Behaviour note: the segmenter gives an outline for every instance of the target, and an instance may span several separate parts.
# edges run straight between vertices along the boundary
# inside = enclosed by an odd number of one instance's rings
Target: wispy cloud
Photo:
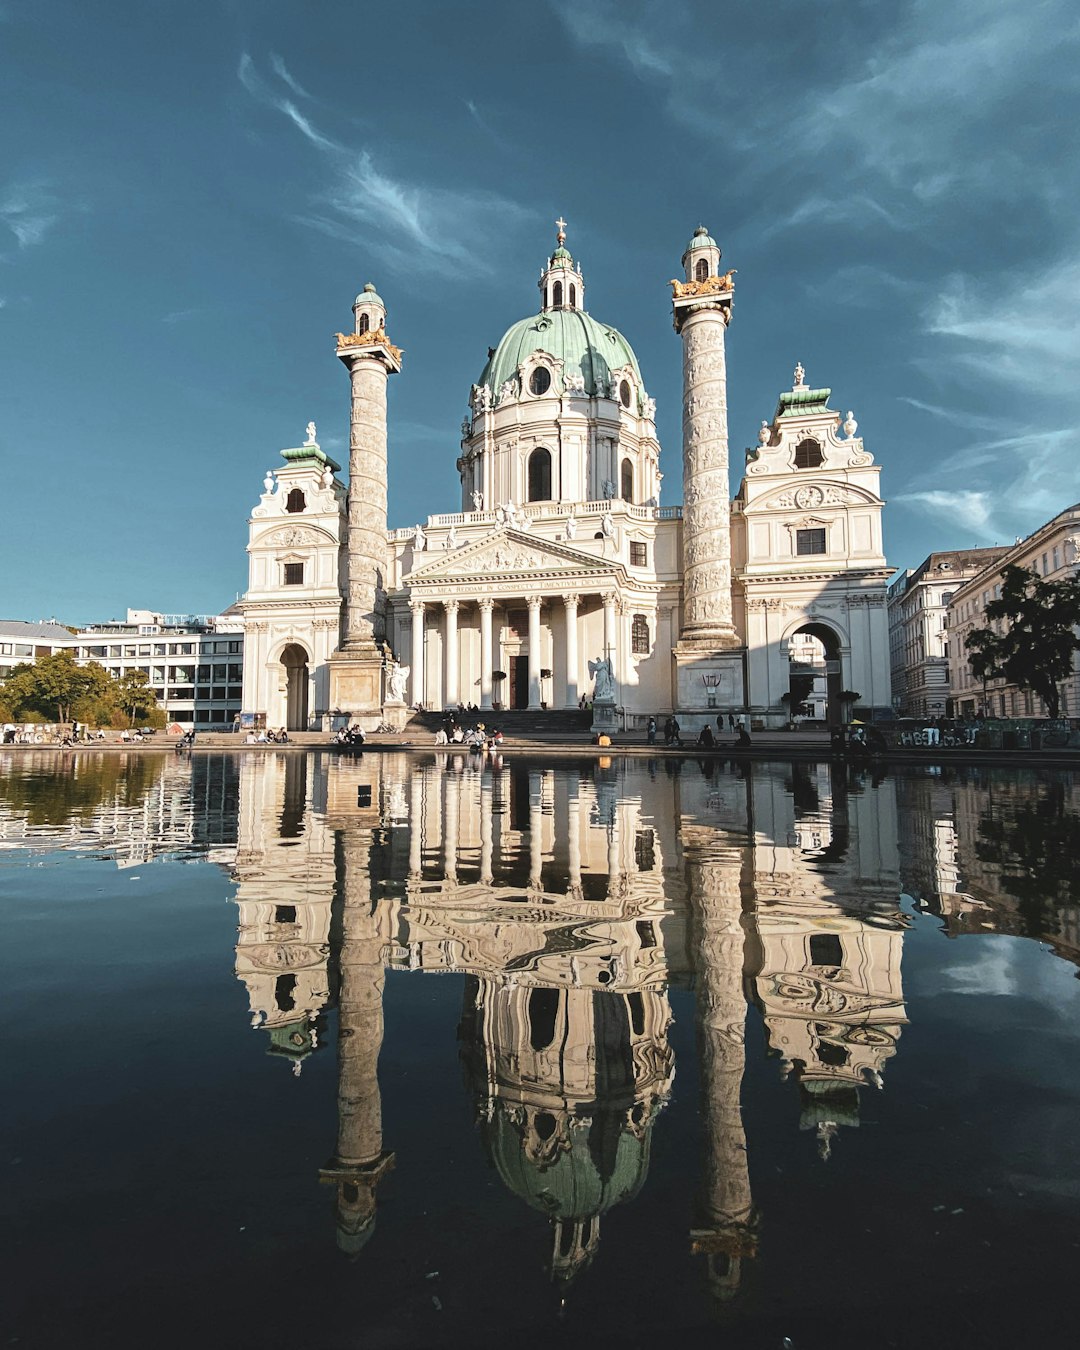
[[[299,97],[310,100],[313,96],[295,79],[288,69],[282,57],[273,52],[269,57],[272,68],[282,81]]]
[[[619,53],[638,74],[670,78],[674,73],[674,66],[670,57],[645,28],[627,15],[626,7],[611,0],[566,0],[555,4],[556,11],[572,37],[583,46],[598,47]]]
[[[30,248],[41,243],[59,219],[61,212],[60,204],[51,185],[43,181],[10,182],[0,190],[0,222],[14,237],[20,249]]]
[[[249,53],[242,54],[237,77],[250,95],[284,115],[323,156],[330,175],[319,208],[296,217],[301,223],[336,238],[357,242],[357,226],[364,227],[366,243],[391,266],[415,268],[418,260],[431,259],[456,262],[474,273],[493,270],[486,245],[493,221],[512,224],[529,214],[521,206],[492,192],[412,182],[389,173],[367,148],[352,148],[323,133],[293,102],[259,74]],[[291,90],[296,82],[280,76]]]
[[[927,308],[926,325],[930,333],[950,340],[950,348],[944,355],[957,372],[992,385],[1020,384],[1044,394],[1060,396],[1063,391],[1072,399],[1077,367],[1080,362],[1080,262],[1071,248],[1068,254],[1033,274],[1020,271],[982,283],[966,276],[952,276]]]

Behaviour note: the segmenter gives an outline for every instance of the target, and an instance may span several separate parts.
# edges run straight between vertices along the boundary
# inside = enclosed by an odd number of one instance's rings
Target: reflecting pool
[[[913,769],[872,776],[843,766],[628,759],[479,759],[459,755],[0,753],[0,904],[6,1020],[6,1344],[29,1346],[359,1347],[704,1344],[745,1347],[1019,1346],[1061,1339],[1077,1264],[1080,1185],[1080,777],[1066,772]]]

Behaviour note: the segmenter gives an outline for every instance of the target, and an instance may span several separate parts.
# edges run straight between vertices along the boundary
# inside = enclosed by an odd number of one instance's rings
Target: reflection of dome
[[[639,400],[645,395],[636,356],[627,340],[616,330],[595,320],[583,310],[551,309],[534,316],[523,319],[510,327],[495,348],[480,377],[479,384],[487,386],[496,396],[503,383],[516,377],[519,367],[533,352],[542,351],[563,362],[563,375],[582,375],[585,393],[607,395],[607,383],[611,371],[629,365],[634,372]],[[598,381],[603,383],[602,389],[598,389]]]
[[[588,1124],[571,1119],[565,1140],[548,1163],[536,1163],[527,1158],[524,1126],[512,1121],[505,1101],[496,1101],[493,1119],[485,1131],[489,1152],[504,1183],[531,1206],[553,1219],[584,1218],[604,1213],[614,1205],[636,1197],[648,1172],[652,1120],[636,1134],[624,1112],[597,1110]]]

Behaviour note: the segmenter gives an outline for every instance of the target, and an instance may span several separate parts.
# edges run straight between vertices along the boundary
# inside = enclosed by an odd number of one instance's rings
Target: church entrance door
[[[841,703],[838,697],[842,686],[839,637],[831,628],[823,624],[811,622],[798,629],[789,640],[789,712],[791,716],[801,715],[819,718],[832,727],[843,720]]]
[[[286,672],[286,726],[288,731],[306,731],[308,727],[308,694],[309,678],[308,657],[306,652],[299,644],[291,643],[282,652],[281,660]]]
[[[510,656],[509,702],[508,706],[513,709],[524,709],[528,707],[529,692],[528,669],[528,659],[526,655]]]

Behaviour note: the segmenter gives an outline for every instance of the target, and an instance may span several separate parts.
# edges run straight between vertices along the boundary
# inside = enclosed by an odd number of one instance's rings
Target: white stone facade
[[[305,618],[275,574],[254,572],[256,553],[270,570],[282,561],[278,539],[265,550],[253,527],[253,583],[243,603],[248,636],[244,707],[266,710],[269,725],[293,722],[280,653],[314,613],[332,625],[335,596],[327,587],[334,530],[343,550],[338,573],[347,620],[309,656],[314,667],[335,647],[328,704],[312,674],[307,722],[334,707],[367,724],[404,714],[405,704],[531,710],[576,708],[594,693],[589,663],[610,662],[618,721],[631,729],[675,711],[686,734],[728,711],[769,726],[787,721],[791,643],[798,633],[821,636],[831,661],[823,705],[832,721],[843,716],[842,689],[859,691],[863,704],[887,708],[890,702],[879,467],[826,403],[828,391],[797,389],[786,395],[733,505],[729,502],[725,334],[732,314],[733,272],[720,272],[720,247],[701,228],[683,255],[684,280],[672,282],[674,323],[683,340],[683,506],[659,506],[662,476],[653,402],[627,339],[584,311],[584,276],[566,249],[561,225],[558,244],[540,277],[541,311],[509,327],[471,388],[458,461],[462,509],[397,529],[386,529],[385,385],[402,358],[385,334],[386,309],[370,284],[356,300],[354,333],[337,339],[353,385],[348,530],[331,509],[318,591]],[[825,532],[825,545],[809,559],[796,546],[804,522]],[[795,447],[808,439],[820,445],[820,460],[810,468],[793,460]],[[381,680],[372,640],[395,665]],[[277,624],[272,636],[259,637],[255,622]]]
[[[345,489],[336,477],[337,466],[314,441],[312,427],[307,445],[281,452],[287,463],[276,474],[267,473],[262,495],[249,520],[249,586],[240,604],[244,627],[243,713],[255,714],[261,725],[293,731],[322,728],[330,711],[328,660],[339,644],[342,624],[342,602],[346,581]]]

